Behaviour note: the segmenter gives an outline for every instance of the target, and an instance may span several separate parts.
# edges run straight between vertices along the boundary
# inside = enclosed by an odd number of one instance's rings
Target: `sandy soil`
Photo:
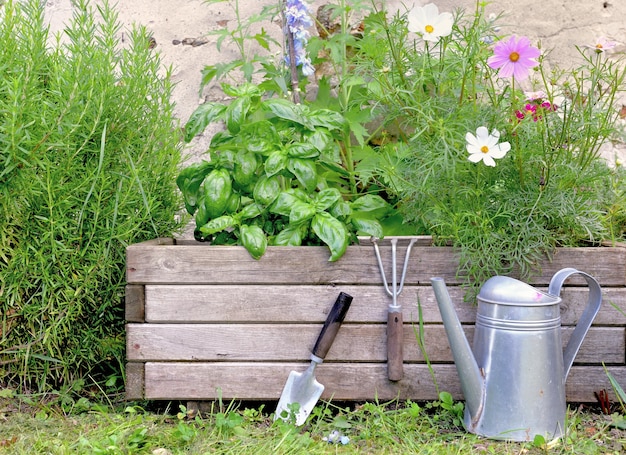
[[[125,28],[121,33],[127,33],[132,24],[141,24],[149,29],[157,43],[156,51],[160,53],[164,65],[174,67],[176,116],[184,123],[199,103],[206,99],[218,99],[222,96],[217,86],[211,86],[199,93],[202,68],[206,65],[233,59],[237,55],[232,48],[217,49],[217,39],[208,32],[233,25],[235,17],[232,6],[235,0],[212,5],[200,0],[118,0],[116,9]],[[501,22],[504,33],[516,33],[528,36],[534,41],[540,40],[543,49],[553,49],[548,59],[560,65],[566,65],[577,57],[575,47],[593,43],[599,36],[607,36],[619,43],[616,52],[626,52],[626,0],[527,0],[523,2],[516,0],[492,0],[487,8],[487,12],[505,15]],[[63,24],[72,16],[72,0],[47,0],[46,13],[52,31],[62,30]],[[475,6],[475,0],[439,0],[435,2],[442,11],[450,11],[460,7],[472,11]],[[247,14],[258,12],[265,5],[273,3],[268,0],[239,0],[241,11]],[[212,132],[208,131],[189,145],[188,153],[196,156],[205,149]],[[265,24],[268,32],[276,37],[280,36],[280,24]],[[389,8],[402,8],[401,0],[391,0],[387,2]],[[415,4],[425,4],[431,0],[416,0]],[[626,157],[626,151],[621,147],[622,158]],[[326,3],[316,0],[315,5]],[[403,4],[412,5],[411,0]]]

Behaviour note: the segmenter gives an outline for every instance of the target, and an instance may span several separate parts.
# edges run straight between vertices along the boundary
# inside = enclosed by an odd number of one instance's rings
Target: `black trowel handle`
[[[330,348],[353,300],[353,297],[343,292],[341,292],[337,298],[329,314],[319,335],[312,352],[313,354],[321,359],[324,359]]]

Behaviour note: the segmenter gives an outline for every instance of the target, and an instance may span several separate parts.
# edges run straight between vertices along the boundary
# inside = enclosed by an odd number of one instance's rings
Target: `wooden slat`
[[[227,399],[275,400],[279,398],[290,371],[304,371],[306,363],[279,363],[273,364],[243,363],[150,363],[145,364],[145,398],[157,400],[180,399],[198,400]],[[388,381],[385,364],[322,364],[316,370],[316,379],[326,386],[321,399],[344,400],[391,400],[395,398],[417,400],[433,400],[438,398],[437,390],[427,366],[419,364],[405,365],[405,377],[399,382]],[[594,392],[606,388],[612,400],[614,397],[610,384],[602,367],[574,366],[566,382],[566,397],[569,402],[596,402]],[[438,390],[451,392],[456,399],[463,399],[457,372],[453,365],[433,365]],[[607,368],[619,383],[626,384],[626,367]]]
[[[390,299],[382,286],[341,286],[319,285],[287,286],[169,285],[146,285],[146,321],[152,323],[219,322],[323,322],[340,290],[349,294],[355,298],[346,317],[346,322],[385,322]],[[422,320],[426,323],[442,323],[432,288],[428,286],[405,286],[397,301],[402,307],[404,321],[418,321],[418,300],[422,307]],[[626,288],[605,288],[603,292],[604,305],[593,323],[597,325],[626,325],[626,316],[615,307],[626,308]],[[578,321],[587,303],[588,295],[587,288],[563,288],[561,308],[563,325],[573,325]],[[473,323],[476,315],[476,305],[463,302],[464,290],[456,285],[448,289],[462,323]]]
[[[339,292],[345,292],[351,295],[354,299],[346,317],[346,322],[384,322],[387,318],[388,307],[392,300],[382,285],[374,286],[356,286],[352,285],[338,286],[325,285],[279,286],[219,286],[209,286],[195,285],[188,286],[146,285],[146,320],[152,323],[171,322],[271,322],[323,322]],[[420,286],[405,286],[397,301],[402,307],[405,321],[418,321],[418,299],[423,303],[423,320],[427,322],[442,322],[430,287]],[[462,290],[454,287],[450,292],[457,303],[457,308],[460,319],[466,322],[475,320],[475,307],[462,302]]]
[[[144,392],[145,378],[144,374],[145,364],[141,363],[129,362],[126,365],[125,373],[126,372],[125,384],[126,398],[128,400],[139,400],[144,399]]]
[[[125,320],[129,322],[145,322],[145,294],[143,285],[126,285],[125,292]]]
[[[149,325],[143,324],[128,324],[127,329],[127,356],[129,360],[161,361],[165,360],[174,361],[290,361],[307,360],[314,343],[321,328],[321,324],[214,324],[210,325],[194,324],[190,325],[170,324]],[[326,358],[327,361],[382,362],[386,361],[386,326],[382,324],[344,324]],[[576,358],[577,363],[624,363],[625,342],[624,328],[591,327]],[[440,325],[428,325],[423,328],[427,355],[431,362],[453,362],[444,328]],[[404,332],[404,358],[406,362],[421,362],[425,360],[416,341],[414,327],[405,323]],[[563,329],[563,343],[567,342],[574,328],[568,327]],[[471,343],[474,327],[466,327],[465,331]]]
[[[326,247],[269,247],[261,260],[254,260],[243,247],[231,246],[213,246],[200,243],[196,245],[153,245],[139,244],[127,247],[127,282],[133,284],[163,283],[186,284],[305,284],[333,283],[338,284],[381,284],[381,279],[373,248],[368,246],[350,246],[340,261],[328,262],[329,254]],[[543,264],[533,283],[547,285],[554,273],[564,267],[577,268],[596,277],[603,286],[626,286],[626,248],[561,248],[554,254],[552,262]],[[418,247],[413,248],[406,278],[406,284],[428,283],[431,276],[438,275],[451,284],[460,282],[457,276],[458,260],[453,249],[445,247]],[[391,248],[383,245],[381,252],[385,269],[391,270]],[[398,257],[403,259],[403,251],[398,247]]]

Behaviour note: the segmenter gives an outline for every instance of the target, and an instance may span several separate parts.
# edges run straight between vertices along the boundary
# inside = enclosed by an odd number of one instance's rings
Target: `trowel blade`
[[[301,373],[295,371],[291,371],[284,388],[277,406],[274,419],[282,418],[284,420],[288,420],[291,414],[290,405],[297,403],[300,405],[298,411],[294,414],[296,427],[304,424],[320,397],[324,390],[324,386],[315,379],[314,372],[316,363],[311,361],[311,364],[305,372]],[[286,416],[281,415],[286,410]]]

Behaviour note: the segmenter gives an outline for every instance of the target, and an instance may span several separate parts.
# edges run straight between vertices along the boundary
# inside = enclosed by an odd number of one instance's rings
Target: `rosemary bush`
[[[40,0],[21,1],[7,1],[0,9],[0,66],[3,76],[0,81],[0,355],[3,381],[30,390],[44,391],[86,381],[89,375],[95,380],[120,376],[124,349],[123,310],[125,246],[138,241],[172,234],[178,226],[174,216],[181,204],[174,182],[180,157],[180,137],[172,122],[171,86],[167,76],[161,77],[159,60],[150,49],[147,30],[134,28],[124,49],[118,41],[120,27],[114,10],[105,2],[95,13],[84,0],[75,3],[75,14],[61,36],[49,37]]]

